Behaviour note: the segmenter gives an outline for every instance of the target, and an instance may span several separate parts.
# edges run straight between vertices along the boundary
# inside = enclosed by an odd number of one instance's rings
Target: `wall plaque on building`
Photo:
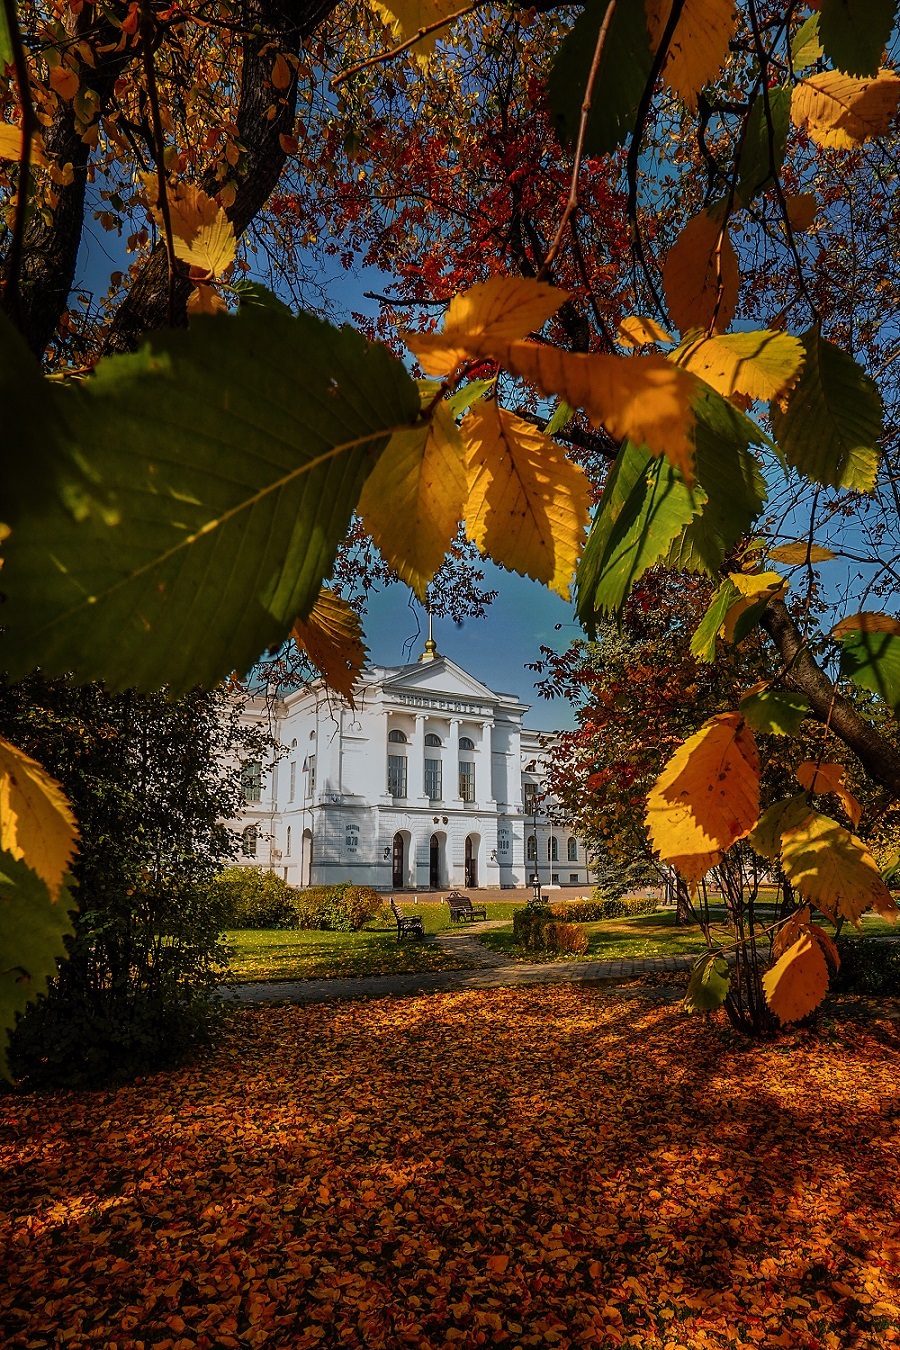
[[[509,864],[511,857],[511,833],[509,829],[502,826],[498,828],[497,837],[497,849],[498,861],[502,864]]]
[[[347,823],[345,827],[345,834],[344,843],[346,852],[352,854],[357,854],[359,843],[359,826],[352,823]]]
[[[401,704],[409,706],[428,708],[441,711],[483,716],[490,716],[490,709],[477,704],[449,698],[433,698],[421,695],[405,694],[399,694],[395,696]]]

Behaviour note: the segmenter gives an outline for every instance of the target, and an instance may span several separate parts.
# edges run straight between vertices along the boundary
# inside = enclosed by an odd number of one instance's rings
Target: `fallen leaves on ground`
[[[635,998],[572,986],[463,992],[417,999],[253,1011],[234,1015],[221,1050],[203,1064],[113,1090],[3,1098],[6,1273],[0,1289],[0,1337],[4,1344],[200,1350],[248,1346],[439,1350],[446,1346],[720,1348],[785,1346],[793,1350],[881,1350],[899,1338],[897,1198],[893,1120],[899,1109],[896,1023],[843,1024],[836,1040],[795,1032],[783,1040],[754,1046],[733,1037],[721,1021],[699,1021]]]

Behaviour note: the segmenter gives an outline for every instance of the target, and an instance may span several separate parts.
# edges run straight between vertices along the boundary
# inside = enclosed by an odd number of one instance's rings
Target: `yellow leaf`
[[[811,915],[810,906],[803,906],[791,916],[775,934],[772,940],[772,952],[775,957],[782,955],[788,948],[792,946],[809,926]]]
[[[860,840],[833,820],[811,810],[799,824],[784,832],[781,839],[782,865],[786,876],[804,898],[812,902],[834,922],[840,917],[855,923],[869,907],[887,917],[895,918],[897,907],[880,875],[875,860]]]
[[[791,115],[793,122],[808,133],[812,140],[820,146],[847,149],[855,148],[869,138],[887,133],[900,101],[900,79],[891,69],[881,69],[875,78],[860,79],[832,70],[810,76],[796,85],[792,94]]]
[[[854,827],[858,826],[862,813],[862,808],[859,802],[844,784],[845,769],[843,765],[835,762],[825,762],[817,765],[811,761],[806,761],[796,766],[796,777],[803,788],[814,794],[834,793],[840,799]]]
[[[877,612],[861,612],[854,615],[848,616],[837,623],[831,631],[833,637],[840,639],[848,633],[857,631],[866,633],[881,632],[900,637],[900,621],[892,616]]]
[[[0,737],[0,846],[31,868],[46,882],[53,899],[57,899],[62,881],[72,862],[78,838],[78,829],[69,804],[59,784],[37,763],[4,739]]]
[[[187,300],[186,308],[188,315],[227,313],[227,305],[224,299],[213,286],[205,283],[198,283],[193,288]]]
[[[289,87],[291,80],[291,74],[290,67],[284,56],[279,53],[276,57],[273,65],[272,76],[272,83],[275,88],[279,90],[284,90]]]
[[[70,67],[60,64],[49,71],[49,82],[53,90],[65,101],[71,101],[78,92],[80,85],[79,77]]]
[[[764,330],[695,338],[679,346],[668,358],[676,364],[691,371],[729,400],[736,394],[744,395],[751,400],[771,400],[791,389],[799,377],[805,358],[804,347],[800,340],[785,333]]]
[[[406,341],[428,375],[446,375],[461,362],[475,355],[472,344],[477,340],[483,347],[495,342],[513,342],[541,329],[545,323],[568,298],[568,293],[530,278],[512,277],[493,277],[456,295],[451,302],[445,315],[441,334],[406,334]]]
[[[655,455],[665,454],[681,472],[689,487],[693,482],[693,437],[694,415],[691,404],[699,385],[689,371],[681,371],[660,354],[627,357],[615,355],[571,353],[553,347],[527,342],[473,344],[473,355],[494,358],[514,374],[534,384],[543,395],[559,395],[570,405],[583,408],[591,420],[604,426],[615,440],[628,439],[649,449]]]
[[[797,795],[770,805],[762,815],[748,837],[748,842],[757,853],[771,861],[776,862],[780,859],[782,834],[806,820],[813,814],[803,794]]]
[[[565,598],[569,598],[571,579],[582,548],[590,511],[590,488],[582,469],[567,459],[558,444],[530,424],[492,401],[481,401],[465,416],[461,429],[466,446],[468,497],[465,529],[480,551],[502,566],[544,583]]]
[[[814,192],[785,195],[784,203],[789,222],[793,231],[802,233],[808,230],[814,222],[817,211],[817,200]]]
[[[416,36],[419,31],[457,12],[460,7],[456,0],[371,0],[372,7],[398,41],[406,41]],[[422,38],[416,48],[416,53],[429,54],[433,52],[437,38],[443,30],[439,30]]]
[[[730,40],[734,37],[736,22],[733,0],[685,0],[661,72],[666,83],[693,111],[697,109],[697,94],[716,78],[728,58]],[[672,9],[672,0],[646,0],[647,26],[653,48],[657,50]]]
[[[729,573],[729,579],[740,593],[740,598],[729,607],[719,631],[723,638],[729,642],[734,642],[736,625],[740,617],[764,598],[782,597],[789,585],[781,576],[774,572],[756,573]]]
[[[836,555],[829,549],[819,545],[811,544],[804,540],[797,540],[768,550],[771,559],[790,565],[804,565],[808,563],[816,563],[834,559]]]
[[[648,795],[646,822],[653,848],[691,883],[698,882],[735,841],[747,835],[759,818],[759,764],[754,737],[738,712],[726,712],[713,717],[674,753]]]
[[[733,319],[737,304],[740,280],[737,258],[727,231],[711,213],[704,211],[688,221],[668,254],[662,271],[663,283],[670,314],[677,327],[685,334],[693,329],[708,330],[711,324],[718,331],[725,331]]]
[[[21,126],[0,121],[0,160],[20,161],[22,152],[22,130]],[[35,133],[32,138],[31,160],[34,165],[46,165],[46,160],[43,149],[43,141],[39,134]]]
[[[327,588],[322,588],[310,614],[305,621],[296,620],[292,632],[293,638],[299,649],[305,652],[314,666],[319,670],[328,686],[344,698],[354,707],[352,692],[354,685],[365,663],[367,653],[359,617],[349,604]]]
[[[364,524],[387,561],[423,602],[428,583],[442,563],[464,513],[467,486],[463,447],[454,419],[444,404],[437,404],[432,421],[394,433],[364,485],[358,508]]]
[[[620,343],[630,347],[653,343],[672,343],[674,338],[651,317],[645,316],[631,316],[623,319],[618,328],[617,336]]]
[[[782,1023],[798,1021],[809,1014],[822,1002],[828,987],[828,967],[820,945],[805,933],[786,950],[774,967],[763,975],[763,987],[767,1003]]]
[[[195,185],[180,185],[170,203],[170,212],[176,257],[214,279],[221,277],[233,261],[236,253],[236,244],[233,227],[221,206]]]

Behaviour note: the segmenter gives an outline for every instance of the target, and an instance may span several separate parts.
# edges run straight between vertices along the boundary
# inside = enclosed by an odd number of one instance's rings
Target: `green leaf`
[[[668,567],[715,575],[728,552],[751,527],[766,500],[767,490],[759,463],[749,449],[751,444],[764,444],[767,438],[758,426],[717,393],[708,390],[695,401],[696,476],[708,499],[702,510],[673,544],[665,560]]]
[[[716,637],[728,611],[732,604],[740,598],[740,593],[730,580],[725,580],[717,590],[691,640],[690,651],[697,659],[706,663],[713,663],[716,658]]]
[[[0,73],[7,67],[12,66],[15,60],[12,40],[5,7],[0,6]]]
[[[122,521],[108,526],[93,516],[76,524],[51,495],[12,531],[4,567],[5,666],[14,679],[40,665],[48,676],[71,671],[82,681],[101,679],[112,689],[170,687],[174,693],[217,682],[233,670],[246,671],[266,647],[283,641],[295,619],[308,615],[351,519],[363,484],[392,431],[416,420],[419,392],[399,360],[346,327],[340,331],[308,315],[290,317],[249,309],[240,317],[197,318],[189,329],[156,333],[138,353],[100,362],[93,377],[76,388],[45,387],[64,418],[67,434],[115,497]]]
[[[781,855],[781,840],[784,833],[798,826],[811,811],[805,793],[801,793],[775,803],[768,807],[748,837],[749,844],[759,855],[773,862],[778,861]]]
[[[698,961],[693,969],[683,1003],[684,1010],[689,1013],[709,1013],[721,1007],[728,995],[730,984],[730,973],[728,963],[724,957],[714,952],[707,952]]]
[[[892,887],[900,884],[900,851],[895,850],[891,855],[881,870],[881,876],[887,886]]]
[[[823,54],[823,50],[819,35],[819,13],[814,13],[803,23],[796,33],[791,45],[793,67],[795,72],[799,72],[814,64]]]
[[[875,486],[880,456],[877,443],[882,433],[882,404],[876,385],[850,355],[822,338],[814,326],[802,338],[807,357],[800,379],[791,394],[785,412],[774,402],[770,407],[774,434],[788,462],[811,480],[824,485],[870,492]]]
[[[585,134],[585,150],[588,155],[597,156],[611,153],[626,141],[632,130],[635,114],[651,69],[652,57],[644,6],[640,3],[623,3],[619,1],[610,22],[596,79]],[[549,104],[561,140],[569,145],[577,140],[585,92],[601,26],[609,6],[609,0],[586,7],[559,48],[548,81]]]
[[[494,380],[477,379],[470,382],[460,388],[446,400],[446,404],[452,416],[456,418],[486,394],[495,384]]]
[[[268,288],[261,284],[247,279],[242,279],[235,283],[231,288],[239,298],[240,312],[247,308],[260,308],[284,315],[292,315],[293,312],[289,306]]]
[[[593,636],[597,612],[619,613],[636,579],[665,555],[673,540],[702,507],[704,496],[701,488],[690,491],[665,457],[652,457],[648,449],[625,442],[607,478],[599,511],[593,523],[578,569],[576,584],[578,619]]]
[[[734,645],[739,645],[758,624],[771,597],[766,594],[741,613],[734,623],[731,640]]]
[[[742,146],[739,170],[739,194],[744,204],[748,204],[753,198],[773,183],[784,162],[790,117],[791,87],[786,85],[772,87],[757,96],[752,105]]]
[[[802,722],[809,710],[809,700],[803,695],[791,692],[764,690],[747,695],[741,700],[740,709],[746,721],[756,731],[771,734],[794,736],[798,734]]]
[[[70,915],[78,906],[64,885],[56,902],[52,900],[47,884],[29,867],[4,849],[0,854],[0,996],[0,1032],[8,1033],[0,1039],[0,1075],[10,1078],[6,1054],[9,1034],[15,1026],[16,1016],[41,995],[47,993],[48,981],[57,974],[57,960],[66,958],[67,954],[63,939],[75,932]]]
[[[877,75],[884,49],[890,37],[896,17],[896,0],[822,0],[819,13],[818,33],[825,55],[838,70],[857,77]]]
[[[553,437],[565,427],[575,413],[575,409],[563,400],[560,400],[550,420],[544,430],[545,434]]]
[[[883,697],[896,711],[900,712],[900,636],[883,632],[864,632],[856,630],[846,633],[842,638],[842,651],[840,665],[841,674],[847,676],[857,685],[874,691]]]

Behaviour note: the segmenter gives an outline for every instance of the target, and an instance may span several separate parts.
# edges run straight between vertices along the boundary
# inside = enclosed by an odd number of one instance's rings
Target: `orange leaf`
[[[272,76],[272,83],[275,88],[281,90],[285,90],[289,87],[291,80],[291,74],[290,67],[284,56],[279,53],[276,57],[273,65]]]
[[[798,1021],[809,1014],[822,1002],[828,987],[828,967],[821,945],[805,933],[791,947],[787,949],[773,968],[764,974],[762,981],[767,1003],[782,1023]]]
[[[187,301],[186,308],[188,315],[227,313],[227,305],[224,299],[217,291],[214,286],[200,282],[196,283]]]
[[[291,634],[299,649],[305,652],[314,666],[319,670],[328,686],[347,700],[351,707],[355,707],[352,692],[356,681],[365,663],[367,653],[359,617],[351,607],[331,590],[323,587],[307,620],[296,620]]]
[[[67,101],[71,101],[78,92],[80,85],[79,77],[72,69],[67,66],[60,64],[49,71],[49,82],[54,91],[62,98]]]
[[[811,916],[810,907],[807,905],[800,908],[795,914],[791,915],[781,928],[776,932],[772,940],[772,951],[775,956],[779,956],[796,942],[803,932],[808,930]]]
[[[887,134],[900,101],[900,78],[890,69],[881,69],[875,78],[861,79],[833,70],[818,73],[800,81],[793,90],[791,105],[791,118],[798,127],[806,130],[812,140],[820,146],[851,150],[867,139]]]
[[[509,1259],[508,1255],[499,1255],[489,1257],[487,1261],[487,1269],[495,1273],[501,1274],[505,1272],[509,1263]]]
[[[752,829],[759,817],[759,764],[754,737],[738,712],[726,712],[712,718],[675,752],[647,796],[646,824],[653,847],[665,861],[672,863],[689,882],[697,882],[718,862],[729,847]]]
[[[788,219],[793,230],[801,233],[807,231],[813,225],[817,211],[817,200],[814,193],[799,193],[785,196],[784,202]]]
[[[847,617],[840,621],[832,628],[831,633],[833,637],[840,639],[848,633],[857,631],[866,633],[881,632],[900,637],[900,620],[892,616],[877,612],[861,612]]]
[[[840,799],[853,825],[858,826],[862,813],[862,808],[856,797],[844,786],[845,767],[839,763],[827,762],[817,765],[811,761],[805,761],[796,768],[796,778],[804,788],[814,794],[834,793]]]
[[[706,210],[688,221],[669,253],[663,267],[663,284],[671,317],[683,334],[697,328],[707,330],[715,317],[714,330],[725,331],[733,319],[737,304],[740,280],[737,258],[727,232],[719,221]]]

